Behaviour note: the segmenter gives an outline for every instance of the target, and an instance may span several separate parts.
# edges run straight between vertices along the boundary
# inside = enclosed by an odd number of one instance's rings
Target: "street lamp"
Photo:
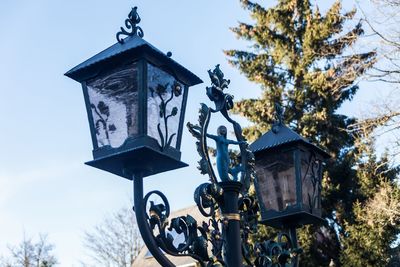
[[[307,224],[317,223],[321,221],[321,193],[322,165],[325,159],[330,157],[327,153],[304,138],[283,124],[282,119],[281,108],[277,106],[277,120],[271,129],[250,145],[250,149],[254,153],[256,160],[255,168],[257,176],[256,183],[256,188],[261,214],[261,222],[267,225],[277,228],[287,227],[291,226],[296,227]]]
[[[83,90],[92,138],[94,160],[87,163],[88,165],[131,179],[135,168],[140,167],[143,177],[174,169],[188,166],[180,160],[180,149],[185,111],[188,92],[188,87],[202,82],[198,77],[170,58],[171,52],[165,54],[144,40],[142,30],[138,25],[140,19],[135,6],[130,13],[125,23],[132,30],[129,32],[122,28],[117,35],[118,42],[68,71],[65,75],[81,83]],[[120,35],[128,35],[123,40]]]
[[[284,231],[279,238],[285,237],[286,241],[284,246],[291,249],[291,253],[296,255],[291,262],[292,266],[298,266],[298,259],[297,254],[302,250],[298,248],[296,228],[308,224],[319,224],[323,222],[321,215],[321,187],[323,162],[331,156],[292,130],[283,123],[282,109],[279,104],[275,103],[276,120],[271,129],[250,145],[250,150],[254,153],[256,178],[254,182],[261,216],[261,223]],[[282,250],[281,239],[276,243],[264,243],[263,250],[270,251],[277,246]],[[276,253],[278,260],[284,263],[290,256],[286,253]]]
[[[143,194],[143,177],[187,166],[180,159],[180,148],[187,97],[189,87],[202,82],[198,77],[170,58],[172,53],[164,54],[143,39],[143,31],[138,25],[140,18],[135,7],[130,12],[125,22],[126,28],[117,33],[117,43],[68,71],[65,75],[81,83],[84,95],[93,145],[93,160],[86,164],[134,181],[134,209],[138,226],[145,244],[156,260],[163,266],[174,266],[164,253],[176,256],[190,256],[199,262],[201,266],[242,266],[245,261],[247,265],[256,267],[272,266],[276,259],[277,266],[297,266],[297,255],[300,251],[297,246],[295,228],[303,224],[317,222],[320,215],[320,185],[322,161],[328,155],[282,124],[281,115],[271,130],[249,147],[243,136],[241,126],[227,113],[233,106],[233,96],[225,92],[230,84],[218,66],[208,72],[212,85],[206,88],[206,94],[216,107],[210,107],[201,103],[198,124],[186,124],[190,132],[197,140],[196,145],[201,159],[198,167],[201,173],[209,176],[209,181],[198,186],[194,194],[194,199],[201,213],[207,218],[207,222],[197,222],[190,214],[169,220],[170,210],[168,200],[162,192],[155,190]],[[293,229],[290,235],[283,233],[278,236],[278,241],[266,240],[250,245],[249,236],[256,231],[261,207],[261,222],[275,227]],[[216,113],[222,114],[229,126],[220,126],[216,134],[209,134],[208,125]],[[212,162],[208,144],[209,139],[216,143],[216,167]],[[250,195],[250,186],[254,181],[257,196]],[[174,240],[172,231],[183,236],[183,241]],[[161,199],[161,204],[149,200],[154,194]],[[232,156],[228,146],[236,146],[236,156]],[[234,133],[234,139],[227,138],[230,131]]]

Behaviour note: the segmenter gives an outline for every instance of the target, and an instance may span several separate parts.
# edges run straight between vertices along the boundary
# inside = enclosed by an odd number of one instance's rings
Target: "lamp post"
[[[81,83],[87,111],[93,145],[93,160],[86,164],[134,181],[134,208],[138,225],[144,242],[156,260],[163,266],[174,266],[164,253],[176,256],[191,256],[203,266],[284,266],[289,263],[293,266],[297,265],[297,255],[300,251],[297,246],[295,229],[303,224],[319,222],[320,218],[320,187],[322,162],[327,154],[283,125],[278,111],[278,119],[271,131],[249,146],[242,134],[241,126],[229,116],[228,110],[233,107],[233,96],[225,93],[230,82],[217,65],[213,71],[208,71],[212,85],[206,88],[206,94],[216,107],[210,107],[201,103],[198,125],[188,123],[189,132],[197,139],[196,146],[200,156],[199,167],[201,174],[208,175],[209,181],[198,186],[193,196],[201,214],[208,218],[207,222],[198,222],[190,215],[169,219],[170,209],[168,201],[162,192],[156,190],[143,194],[143,177],[187,166],[180,159],[180,146],[189,87],[202,82],[198,77],[172,59],[170,53],[164,54],[143,39],[143,31],[138,25],[140,18],[135,7],[130,12],[125,22],[126,28],[117,33],[117,43],[68,71],[65,75]],[[277,242],[270,240],[250,246],[249,237],[255,230],[261,210],[261,223],[290,230],[289,234],[281,233]],[[221,113],[230,127],[220,126],[216,134],[210,134],[207,128],[215,113]],[[216,167],[211,163],[208,141],[216,142]],[[183,235],[185,240],[176,245],[170,231]],[[228,146],[236,146],[238,154],[232,157]],[[256,188],[256,196],[252,196],[248,191],[252,183]],[[155,203],[149,200],[154,195],[161,197],[161,203]],[[233,130],[235,140],[227,139],[227,132]]]
[[[277,104],[275,104],[276,116],[276,120],[271,129],[250,145],[250,149],[254,153],[256,161],[255,166],[256,176],[255,185],[261,216],[261,223],[280,229],[284,231],[289,244],[296,255],[299,251],[297,242],[296,229],[297,228],[307,224],[315,224],[322,223],[321,214],[321,186],[323,162],[330,157],[326,152],[311,143],[306,139],[284,125],[282,115],[282,108]],[[298,258],[293,258],[293,265],[297,265]]]

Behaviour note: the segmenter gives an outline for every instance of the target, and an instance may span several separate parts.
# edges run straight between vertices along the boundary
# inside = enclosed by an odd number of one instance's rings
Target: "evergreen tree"
[[[274,7],[266,8],[252,1],[241,0],[244,7],[249,10],[254,24],[241,23],[232,30],[238,37],[251,42],[251,51],[228,50],[229,61],[241,71],[248,79],[261,85],[263,95],[258,99],[247,99],[237,102],[234,112],[247,118],[253,125],[243,130],[248,140],[253,141],[269,129],[273,121],[274,102],[280,102],[284,108],[284,119],[293,129],[330,153],[333,159],[328,162],[323,182],[323,216],[327,222],[326,227],[307,226],[300,232],[300,243],[305,251],[301,259],[301,266],[327,266],[331,264],[338,266],[385,266],[390,258],[390,246],[399,231],[398,217],[395,218],[391,227],[383,221],[382,234],[378,235],[374,232],[367,232],[373,227],[365,217],[375,218],[371,211],[375,199],[379,199],[379,195],[398,194],[394,181],[395,176],[387,164],[377,161],[370,143],[364,144],[346,129],[357,120],[337,113],[342,104],[352,98],[358,90],[357,81],[376,61],[376,51],[369,51],[362,53],[351,53],[347,48],[352,47],[363,32],[361,23],[356,23],[350,31],[344,31],[344,26],[347,21],[351,23],[356,11],[354,10],[343,14],[340,1],[336,1],[324,15],[307,0],[279,0]],[[357,251],[367,241],[374,245]],[[368,249],[374,249],[375,253],[368,253]],[[382,190],[386,187],[392,190]]]

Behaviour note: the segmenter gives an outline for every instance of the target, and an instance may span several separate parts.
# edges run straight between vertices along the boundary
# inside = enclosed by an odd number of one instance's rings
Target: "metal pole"
[[[242,186],[241,182],[230,181],[228,182],[222,182],[218,184],[224,189],[223,202],[221,208],[223,213],[222,216],[225,221],[223,228],[223,234],[225,242],[224,245],[224,260],[228,267],[239,267],[243,266],[242,263],[241,238],[240,233],[240,217],[238,209],[238,198],[240,190]]]
[[[297,237],[296,228],[293,226],[291,226],[288,231],[289,233],[290,238],[291,242],[291,245],[293,249],[297,249],[298,247]],[[299,265],[299,256],[297,255],[293,258],[292,259],[292,267],[298,267]]]
[[[133,176],[133,181],[134,189],[133,187],[134,197],[134,208],[138,227],[144,242],[148,249],[159,264],[164,267],[176,267],[163,253],[158,246],[156,241],[153,236],[152,232],[146,218],[145,203],[143,203],[143,177],[141,173],[135,173]]]

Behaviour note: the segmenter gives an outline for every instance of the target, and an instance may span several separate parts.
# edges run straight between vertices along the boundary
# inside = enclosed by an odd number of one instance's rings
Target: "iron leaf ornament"
[[[199,112],[199,125],[194,125],[188,122],[187,126],[190,132],[197,140],[197,150],[201,158],[198,167],[202,174],[208,174],[211,183],[217,183],[217,178],[210,159],[209,150],[207,144],[207,138],[210,138],[217,142],[217,167],[220,179],[223,181],[227,180],[229,174],[231,180],[239,181],[244,185],[243,192],[248,191],[254,172],[254,156],[248,148],[248,145],[244,138],[240,124],[233,120],[230,116],[228,112],[233,106],[233,95],[224,92],[230,84],[230,80],[224,78],[224,74],[221,70],[219,64],[212,70],[207,70],[211,81],[211,87],[206,87],[206,93],[210,100],[214,102],[215,110],[202,103]],[[221,135],[220,130],[227,127],[220,125],[217,136],[208,134],[208,127],[212,114],[220,112],[228,122],[232,124],[236,140],[230,140],[226,138],[226,133]],[[227,166],[226,160],[229,156],[228,151],[225,147],[226,144],[238,145],[240,150],[239,164]],[[232,158],[230,163],[234,163]],[[221,158],[225,159],[218,162]],[[228,173],[223,174],[224,171]]]
[[[206,93],[210,100],[214,102],[216,107],[215,112],[221,111],[221,112],[225,113],[224,110],[230,110],[233,106],[233,96],[229,94],[223,92],[225,88],[226,90],[230,84],[230,80],[224,78],[224,75],[220,68],[218,63],[213,71],[209,70],[208,71],[209,76],[211,80],[212,86],[206,88]]]

